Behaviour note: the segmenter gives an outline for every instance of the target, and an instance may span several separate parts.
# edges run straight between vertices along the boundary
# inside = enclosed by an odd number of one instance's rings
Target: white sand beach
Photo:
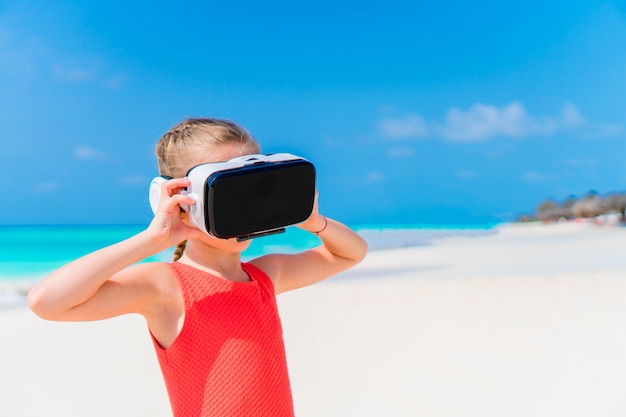
[[[491,417],[622,416],[626,414],[626,229],[569,223],[556,225],[515,225],[500,227],[492,236],[439,238],[433,245],[371,252],[360,266],[326,282],[279,296],[296,411],[299,417],[392,416],[450,417],[469,416]],[[49,323],[36,318],[25,307],[0,311],[0,417],[44,416],[170,417],[169,407],[157,363],[143,320],[139,317],[124,317],[96,323]]]

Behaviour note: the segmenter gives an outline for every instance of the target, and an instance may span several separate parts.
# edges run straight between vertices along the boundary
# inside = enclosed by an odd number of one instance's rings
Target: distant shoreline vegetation
[[[540,221],[545,222],[550,222],[580,219],[592,219],[605,224],[623,225],[626,220],[626,192],[612,192],[603,196],[594,191],[590,191],[584,196],[579,198],[573,195],[561,201],[549,198],[540,203],[537,207],[534,213],[520,216],[518,220],[520,222]]]

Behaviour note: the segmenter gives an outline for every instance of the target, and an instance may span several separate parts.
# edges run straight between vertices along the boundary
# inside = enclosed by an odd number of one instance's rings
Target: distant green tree
[[[520,217],[520,221],[540,220],[541,221],[556,221],[564,218],[569,219],[574,217],[593,218],[605,214],[618,214],[621,222],[626,224],[626,192],[615,192],[602,197],[596,190],[590,190],[585,196],[579,199],[575,195],[571,195],[561,203],[549,198],[540,203],[536,209],[534,215],[527,215]]]
[[[603,214],[602,199],[596,191],[590,191],[586,196],[573,205],[572,210],[573,215],[577,217],[589,218],[597,216]]]
[[[574,217],[573,213],[573,209],[574,205],[578,202],[578,198],[574,195],[570,195],[562,204],[562,208],[566,218],[570,218]]]
[[[606,213],[616,213],[621,215],[622,221],[626,216],[626,193],[614,193],[604,198],[602,202],[603,211]]]
[[[536,219],[543,221],[548,221],[553,220],[556,213],[559,209],[559,205],[553,199],[547,199],[540,203],[536,210]]]

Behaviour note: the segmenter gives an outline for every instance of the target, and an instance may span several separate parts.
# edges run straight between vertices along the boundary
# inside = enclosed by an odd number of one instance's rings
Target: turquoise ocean
[[[145,225],[79,225],[66,226],[62,225],[42,226],[0,226],[0,308],[24,305],[24,296],[30,287],[50,272],[66,263],[83,255],[125,239],[143,230]],[[492,233],[493,225],[362,225],[352,227],[368,241],[370,250],[377,250],[401,247],[427,245],[432,239],[463,235],[478,235]],[[317,237],[291,226],[285,233],[254,239],[251,245],[243,254],[242,258],[246,260],[268,253],[294,253],[311,248],[320,243]],[[148,259],[145,261],[171,261],[173,250],[167,250]]]

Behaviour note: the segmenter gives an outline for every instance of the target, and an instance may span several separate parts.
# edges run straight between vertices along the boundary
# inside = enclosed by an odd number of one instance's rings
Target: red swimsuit
[[[153,339],[170,400],[174,417],[216,417],[220,416],[237,417],[266,416],[277,417],[294,415],[293,406],[280,320],[278,314],[273,284],[265,273],[251,264],[242,264],[243,269],[252,279],[248,282],[232,282],[181,263],[172,263],[171,267],[178,278],[182,289],[185,305],[185,323],[180,333],[168,349],[164,349]]]

